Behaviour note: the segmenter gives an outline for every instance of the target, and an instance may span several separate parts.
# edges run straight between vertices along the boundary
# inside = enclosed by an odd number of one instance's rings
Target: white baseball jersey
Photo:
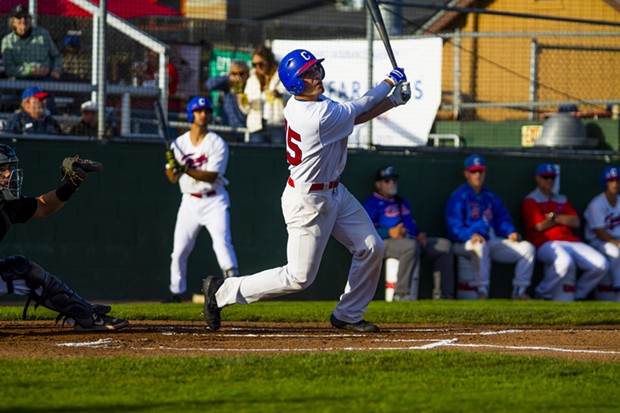
[[[189,130],[177,138],[171,145],[171,149],[174,151],[175,157],[180,164],[187,165],[199,170],[219,173],[219,177],[212,183],[199,181],[186,174],[182,175],[179,180],[179,186],[182,193],[193,193],[197,194],[219,189],[229,184],[229,182],[224,176],[228,161],[229,151],[228,146],[224,140],[217,134],[209,131],[200,144],[196,146],[191,142]]]
[[[338,178],[343,171],[347,161],[347,139],[353,130],[356,113],[354,107],[348,103],[340,104],[322,96],[320,101],[306,101],[291,99],[284,110],[285,119],[292,119],[286,125],[288,139],[287,146],[287,157],[291,178],[297,183],[329,182]],[[290,127],[292,122],[294,128]]]
[[[586,221],[585,232],[585,237],[588,242],[598,239],[593,229],[605,229],[613,238],[620,238],[620,202],[617,202],[615,206],[610,205],[605,196],[604,191],[592,199],[585,210],[584,215]]]
[[[197,180],[186,174],[182,174],[178,182],[183,196],[179,208],[174,233],[174,244],[171,256],[170,279],[170,291],[174,294],[183,294],[187,289],[187,269],[189,256],[194,248],[201,228],[206,228],[211,236],[213,250],[221,270],[227,275],[237,272],[238,264],[230,229],[230,199],[225,187],[229,182],[224,176],[228,161],[229,153],[228,144],[215,132],[208,132],[202,141],[196,146],[191,141],[188,131],[175,140],[171,146],[178,161],[195,169],[219,173],[218,178],[212,183]]]
[[[338,103],[322,96],[318,101],[290,99],[284,111],[287,137],[286,146],[291,178],[286,186],[281,199],[283,213],[289,237],[287,247],[288,264],[247,276],[227,278],[216,294],[218,306],[223,307],[236,303],[246,304],[302,290],[312,284],[316,277],[328,240],[332,236],[354,254],[345,291],[333,312],[334,317],[342,321],[352,323],[360,321],[368,305],[374,296],[379,279],[383,256],[383,241],[378,235],[368,215],[357,199],[341,184],[337,182],[346,164],[348,135],[352,132],[356,117],[377,105],[392,89],[386,82],[382,83],[357,101]]]

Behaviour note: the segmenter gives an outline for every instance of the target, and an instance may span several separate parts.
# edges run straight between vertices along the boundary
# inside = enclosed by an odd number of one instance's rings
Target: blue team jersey
[[[469,185],[465,183],[455,190],[450,196],[446,204],[445,217],[449,239],[458,242],[466,242],[476,232],[488,240],[493,233],[498,236],[505,237],[516,231],[509,214],[499,197],[491,191],[483,187],[477,195]]]
[[[392,199],[388,199],[383,197],[377,193],[375,193],[367,198],[363,205],[370,217],[379,235],[384,239],[389,238],[389,229],[397,225],[402,222],[408,232],[408,236],[413,238],[417,235],[419,231],[415,222],[412,217],[409,203],[404,199],[399,197]]]

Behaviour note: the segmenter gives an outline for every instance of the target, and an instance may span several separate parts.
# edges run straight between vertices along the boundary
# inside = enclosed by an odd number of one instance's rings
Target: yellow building
[[[460,48],[454,38],[445,39],[443,56],[443,78],[444,104],[452,104],[455,90],[461,89],[461,102],[475,102],[487,104],[508,103],[510,107],[461,110],[458,115],[452,110],[441,110],[437,119],[456,119],[501,120],[529,118],[540,119],[545,113],[557,111],[559,104],[575,103],[582,115],[600,115],[607,111],[608,102],[620,101],[620,79],[618,75],[620,64],[620,0],[452,0],[448,6],[483,10],[489,12],[522,14],[521,17],[469,12],[443,11],[436,13],[419,32],[429,34],[452,33],[458,30],[462,33]],[[538,107],[533,112],[526,106],[515,108],[510,105],[516,102],[529,102],[533,95],[536,102],[553,102],[558,104]],[[455,82],[455,73],[461,73],[459,81]],[[534,72],[536,83],[530,82]],[[483,37],[472,37],[476,32]]]

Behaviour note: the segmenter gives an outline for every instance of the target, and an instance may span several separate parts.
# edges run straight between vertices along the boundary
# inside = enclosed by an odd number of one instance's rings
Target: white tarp
[[[442,43],[440,37],[430,39],[394,39],[391,43],[398,65],[404,68],[412,89],[412,99],[407,105],[393,109],[373,121],[372,145],[412,146],[425,145],[441,101]],[[293,49],[307,49],[319,58],[325,58],[323,64],[326,70],[325,87],[325,95],[337,101],[344,101],[360,97],[368,88],[368,42],[364,40],[275,40],[272,45],[272,49],[278,61]],[[392,68],[381,40],[376,40],[373,45],[373,84],[379,83]],[[368,146],[368,127],[366,123],[356,127],[348,142],[350,146]]]

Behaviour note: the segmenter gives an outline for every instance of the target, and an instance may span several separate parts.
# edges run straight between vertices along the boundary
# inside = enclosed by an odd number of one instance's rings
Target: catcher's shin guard
[[[30,289],[29,298],[36,302],[35,308],[40,305],[57,312],[65,317],[74,319],[77,323],[86,328],[92,327],[94,320],[94,313],[92,305],[73,291],[63,282],[53,275],[47,272],[37,264],[20,255],[16,255],[0,261],[0,274],[8,285],[13,280],[23,279]],[[107,312],[110,308],[100,309],[100,312]],[[25,316],[28,305],[28,301],[23,311]]]

